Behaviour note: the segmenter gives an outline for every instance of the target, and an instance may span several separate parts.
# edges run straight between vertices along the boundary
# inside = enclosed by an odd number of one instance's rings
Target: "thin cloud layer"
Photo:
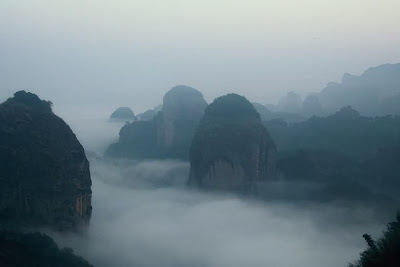
[[[61,236],[54,233],[50,233],[61,246],[71,247],[97,267],[108,266],[164,266],[168,267],[185,266],[195,267],[246,266],[325,266],[329,267],[345,266],[356,259],[365,246],[362,234],[367,232],[377,236],[384,227],[383,223],[374,221],[373,212],[367,208],[358,208],[335,204],[300,203],[274,200],[262,201],[230,194],[204,192],[186,187],[190,163],[171,160],[158,161],[106,160],[100,156],[109,142],[118,137],[119,125],[108,122],[105,115],[98,111],[89,116],[87,111],[78,111],[82,116],[61,109],[59,115],[66,120],[82,142],[89,155],[93,185],[93,213],[90,226],[84,235]],[[311,186],[306,184],[277,183],[269,185],[277,200],[282,191],[289,191],[295,193]]]
[[[361,225],[358,219],[366,213],[357,214],[345,207],[336,206],[302,205],[274,202],[260,202],[227,194],[218,194],[195,191],[185,187],[183,178],[187,176],[188,167],[186,163],[167,161],[108,163],[98,160],[91,160],[93,180],[93,215],[88,233],[83,237],[73,236],[56,238],[63,245],[70,246],[96,266],[262,266],[345,266],[356,258],[364,246],[361,236],[364,232],[377,232],[381,225],[369,221]],[[161,185],[157,179],[149,179],[145,187],[147,178],[157,177],[161,179],[171,177],[171,173],[182,178],[173,180],[168,184]]]

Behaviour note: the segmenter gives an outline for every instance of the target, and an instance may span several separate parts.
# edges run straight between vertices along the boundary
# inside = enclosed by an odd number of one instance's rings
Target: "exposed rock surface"
[[[144,158],[180,158],[187,159],[190,145],[195,131],[207,105],[201,93],[195,89],[187,86],[175,86],[164,96],[162,109],[152,120],[146,121],[136,121],[125,125],[120,131],[120,135],[119,142],[110,146],[105,155],[115,157]]]
[[[88,223],[91,215],[91,181],[88,161],[83,148],[72,131],[66,123],[52,112],[51,103],[40,99],[36,95],[20,91],[0,105],[0,223],[5,224],[24,224],[32,226],[48,226],[62,230],[76,229],[77,227]]]
[[[110,118],[113,119],[130,120],[134,120],[136,118],[133,111],[128,107],[120,107],[114,111],[111,115]]]
[[[195,89],[190,87],[181,85],[174,87],[166,93],[163,99],[163,106],[162,111],[157,119],[157,143],[163,147],[189,147],[190,145],[195,131],[207,105],[201,93]]]
[[[235,94],[229,94],[218,98],[206,108],[204,116],[194,137],[190,150],[190,161],[191,165],[189,183],[205,188],[220,190],[243,191],[249,190],[257,182],[266,181],[274,176],[277,156],[277,152],[274,144],[267,131],[261,123],[260,116],[255,109],[252,104],[243,97]]]

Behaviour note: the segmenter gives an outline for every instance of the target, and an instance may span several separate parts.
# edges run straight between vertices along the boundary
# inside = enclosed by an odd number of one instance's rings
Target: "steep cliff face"
[[[92,208],[91,203],[91,181],[88,161],[85,155],[84,150],[74,134],[66,123],[51,111],[51,103],[39,99],[36,95],[23,91],[19,91],[11,98],[0,105],[0,165],[0,220],[3,225],[11,223],[44,226],[49,226],[63,230],[74,229],[89,222]]]
[[[47,267],[51,266],[56,267],[64,266],[85,267],[94,267],[84,259],[74,254],[73,250],[69,248],[59,248],[52,238],[46,235],[37,232],[35,233],[22,233],[7,231],[0,231],[0,260],[1,266],[8,267],[33,267],[38,266]]]
[[[277,156],[277,152],[274,144],[267,131],[261,124],[260,116],[256,111],[250,102],[243,97],[235,94],[231,94],[217,98],[213,103],[206,108],[204,116],[194,137],[190,150],[190,163],[191,165],[189,183],[202,187],[220,190],[229,190],[238,191],[249,190],[255,182],[260,182],[265,181],[275,175],[275,168]]]
[[[157,129],[158,145],[165,147],[189,147],[195,131],[207,105],[201,93],[195,89],[190,87],[181,85],[174,87],[166,93],[163,99],[163,105],[162,112],[157,121]]]
[[[145,121],[137,121],[127,124],[121,129],[120,134],[119,142],[110,146],[106,153],[109,156],[117,157],[144,158],[176,158],[187,159],[190,145],[195,131],[207,105],[201,93],[195,89],[187,86],[176,86],[166,93],[163,100],[162,110],[151,120]]]

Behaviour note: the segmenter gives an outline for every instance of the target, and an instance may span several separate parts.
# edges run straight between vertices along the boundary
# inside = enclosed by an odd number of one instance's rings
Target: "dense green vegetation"
[[[383,232],[383,236],[377,240],[373,240],[371,236],[365,233],[363,236],[367,243],[368,247],[365,251],[360,254],[360,259],[356,262],[348,266],[353,267],[395,267],[400,266],[400,213],[397,214],[396,221],[392,222],[387,225],[387,229]]]

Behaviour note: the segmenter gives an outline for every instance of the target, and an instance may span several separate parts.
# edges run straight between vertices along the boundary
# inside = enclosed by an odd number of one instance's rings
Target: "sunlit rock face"
[[[261,123],[260,116],[249,101],[243,97],[235,94],[229,94],[218,98],[206,108],[204,116],[194,137],[190,150],[190,173],[189,184],[205,188],[220,190],[237,191],[244,191],[251,190],[254,185],[258,182],[266,181],[275,176],[275,171],[277,156],[276,148],[267,131]]]
[[[51,103],[40,99],[36,95],[23,91],[19,91],[11,98],[0,105],[0,223],[6,225],[48,226],[61,230],[75,230],[89,222],[91,215],[91,181],[88,161],[83,148],[70,128],[63,120],[55,115],[51,109]]]

